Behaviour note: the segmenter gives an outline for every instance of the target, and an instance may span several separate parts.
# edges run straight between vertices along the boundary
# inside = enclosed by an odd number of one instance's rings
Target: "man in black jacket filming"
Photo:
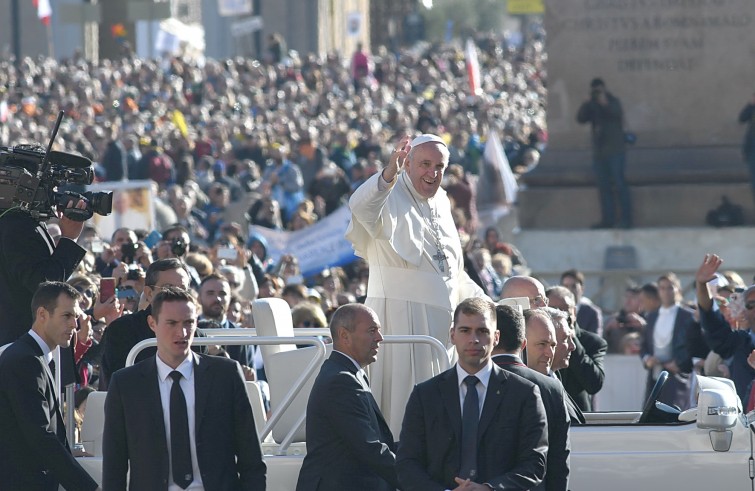
[[[4,319],[0,326],[0,346],[13,342],[26,333],[32,323],[31,300],[39,284],[45,281],[66,281],[87,252],[76,243],[85,223],[75,221],[61,214],[57,209],[54,213],[59,217],[60,237],[54,240],[47,231],[46,222],[34,218],[28,211],[9,204],[13,197],[7,195],[17,189],[18,183],[0,185],[0,197],[9,199],[0,201],[0,319]],[[15,167],[21,167],[32,173],[36,173],[38,164],[31,159],[16,158],[10,153],[1,166],[0,170],[9,170]],[[86,203],[79,199],[75,206],[81,209],[86,208]],[[74,206],[72,201],[68,206]]]

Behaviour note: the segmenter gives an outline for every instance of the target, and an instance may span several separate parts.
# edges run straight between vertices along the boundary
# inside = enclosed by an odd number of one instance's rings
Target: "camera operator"
[[[190,284],[192,288],[198,289],[201,279],[199,274],[193,266],[186,264],[185,258],[190,249],[191,243],[190,236],[186,228],[179,224],[175,224],[164,230],[162,240],[157,244],[156,251],[157,259],[175,258],[180,260],[184,265],[188,272],[190,277]]]
[[[96,258],[95,265],[95,270],[103,277],[112,277],[115,269],[123,262],[127,264],[132,263],[136,252],[137,237],[135,232],[128,228],[123,227],[115,230],[112,235],[109,247],[105,247],[100,256]],[[124,262],[124,253],[126,257]]]
[[[33,321],[31,307],[33,295],[39,285],[46,281],[64,281],[73,274],[87,251],[75,242],[83,229],[83,222],[74,221],[57,212],[59,219],[58,223],[61,233],[57,240],[53,240],[47,230],[46,223],[35,219],[26,211],[18,209],[8,209],[0,217],[0,320],[0,346],[14,342],[26,333]],[[61,347],[59,371],[63,387],[77,381],[73,346]],[[75,207],[81,209],[87,208],[84,200],[78,200]],[[70,201],[68,207],[74,206]]]
[[[0,147],[0,168],[3,178],[0,182],[0,294],[0,346],[12,342],[21,337],[32,323],[32,299],[40,284],[52,281],[62,282],[72,275],[86,254],[86,250],[76,243],[84,227],[84,222],[94,214],[107,215],[112,211],[112,192],[86,192],[79,194],[73,190],[92,183],[94,175],[91,161],[84,157],[51,150],[64,113],[60,110],[47,149],[35,144],[26,144],[13,147]],[[60,356],[61,365],[57,367],[63,387],[76,381],[73,347],[68,342]],[[45,220],[57,217],[59,233],[54,239],[48,231]]]
[[[624,126],[624,114],[620,100],[608,91],[603,80],[595,77],[590,83],[590,98],[580,106],[577,116],[577,122],[581,124],[590,123],[592,128],[593,166],[599,191],[601,211],[601,221],[592,228],[613,228],[616,224],[616,216],[614,208],[614,188],[618,198],[619,218],[618,226],[622,228],[631,228],[632,224],[630,191],[624,176],[624,171],[626,160],[626,147]]]
[[[146,268],[137,260],[136,264],[128,264],[122,263],[114,270],[113,275],[116,286],[116,295],[118,300],[123,307],[123,312],[132,313],[147,306],[140,306],[141,295],[144,289],[147,265]],[[142,243],[140,247],[146,249]]]
[[[87,251],[76,243],[85,223],[75,221],[60,214],[58,223],[61,233],[56,242],[47,231],[46,223],[36,220],[26,211],[11,208],[0,215],[0,320],[0,346],[14,341],[27,332],[32,323],[31,300],[39,284],[45,281],[65,281],[74,271]],[[84,200],[79,200],[75,207],[83,210],[86,206]]]
[[[624,295],[624,299],[622,307],[618,313],[610,317],[604,326],[603,335],[608,344],[608,354],[615,354],[623,353],[624,338],[628,335],[634,333],[638,333],[642,335],[647,324],[646,320],[640,315],[640,309],[641,303],[640,299],[641,291],[640,287],[632,286],[626,289]]]

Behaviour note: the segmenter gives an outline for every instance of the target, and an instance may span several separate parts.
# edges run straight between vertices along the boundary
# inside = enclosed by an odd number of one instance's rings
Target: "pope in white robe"
[[[403,138],[383,172],[374,175],[356,190],[348,202],[353,216],[345,237],[353,243],[355,254],[368,260],[369,272],[366,304],[377,312],[385,335],[430,335],[447,346],[454,308],[465,298],[476,296],[486,297],[483,290],[471,280],[463,268],[463,255],[458,233],[451,214],[451,204],[440,184],[448,163],[449,153],[445,143],[436,135],[420,135],[409,144],[408,136]],[[394,435],[399,435],[406,403],[414,385],[439,373],[439,366],[429,346],[420,344],[404,345],[382,345],[377,361],[369,368],[371,390]]]

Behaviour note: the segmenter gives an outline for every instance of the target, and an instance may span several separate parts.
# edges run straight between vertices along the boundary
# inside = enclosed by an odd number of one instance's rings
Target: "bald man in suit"
[[[340,307],[333,316],[330,326],[334,349],[329,359],[324,362],[312,389],[308,403],[306,427],[307,452],[298,480],[297,491],[344,491],[355,490],[392,491],[398,487],[395,466],[395,446],[393,437],[372,395],[363,369],[375,361],[382,338],[379,321],[375,312],[369,307],[359,304],[347,304]]]

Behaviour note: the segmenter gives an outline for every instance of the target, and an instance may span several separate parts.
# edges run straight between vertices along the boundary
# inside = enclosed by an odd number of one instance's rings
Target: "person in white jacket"
[[[371,177],[356,190],[348,202],[353,216],[345,237],[352,242],[357,255],[366,259],[370,265],[366,304],[376,312],[387,335],[429,335],[447,345],[454,310],[457,304],[469,297],[487,297],[482,289],[469,278],[463,267],[463,253],[458,233],[451,215],[451,203],[440,186],[449,158],[448,147],[437,135],[424,134],[410,141],[408,136],[402,138],[383,171]],[[393,433],[399,434],[405,406],[414,385],[440,372],[428,345],[387,345],[382,355],[370,369],[371,389]]]

